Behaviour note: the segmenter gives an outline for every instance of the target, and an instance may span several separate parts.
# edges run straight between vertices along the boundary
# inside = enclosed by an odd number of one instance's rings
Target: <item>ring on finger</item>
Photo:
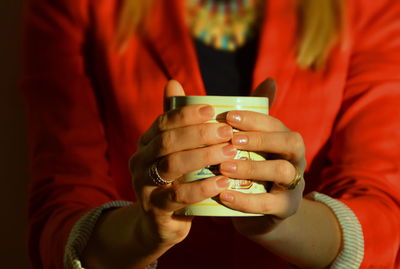
[[[160,159],[158,159],[150,166],[149,171],[149,175],[152,180],[153,183],[158,186],[162,186],[165,185],[170,184],[174,181],[172,180],[167,180],[162,178],[159,173],[158,169],[158,165],[160,161]]]
[[[292,190],[296,188],[296,187],[302,179],[303,178],[303,174],[296,166],[295,170],[296,168],[296,173],[294,178],[293,179],[288,185],[284,185],[283,187],[287,190]]]

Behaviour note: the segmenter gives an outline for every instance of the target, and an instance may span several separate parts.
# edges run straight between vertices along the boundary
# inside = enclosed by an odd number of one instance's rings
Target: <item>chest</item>
[[[113,33],[111,28],[95,34],[98,43],[104,45],[98,47],[89,65],[97,66],[93,78],[96,82],[99,99],[103,106],[106,129],[112,148],[115,140],[119,141],[127,158],[135,151],[137,139],[163,111],[163,91],[165,83],[170,79],[175,79],[181,82],[188,95],[206,95],[205,87],[195,47],[185,25],[178,4],[174,4],[165,7],[154,14],[155,18],[146,36],[134,36],[125,51],[121,53],[110,48]],[[276,100],[269,113],[279,119],[289,128],[302,134],[307,150],[306,155],[309,168],[327,144],[340,109],[347,73],[349,53],[341,49],[339,43],[332,51],[329,58],[329,64],[319,71],[303,70],[296,65],[296,13],[293,3],[286,1],[276,3],[272,2],[267,8],[260,35],[253,67],[248,71],[251,82],[250,91],[266,78],[271,77],[277,81],[278,89]],[[98,16],[97,24],[105,24],[100,19],[106,17],[103,13],[108,12],[109,17],[115,17],[117,4],[108,9],[103,8],[102,14]],[[174,14],[173,19],[167,14]]]

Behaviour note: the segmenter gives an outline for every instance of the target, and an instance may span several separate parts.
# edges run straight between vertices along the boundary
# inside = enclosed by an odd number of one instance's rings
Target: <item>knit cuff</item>
[[[65,248],[64,257],[64,264],[65,268],[70,269],[84,269],[81,263],[80,258],[89,240],[93,230],[99,218],[103,212],[109,209],[123,207],[132,204],[131,202],[123,201],[113,201],[102,205],[90,211],[80,218],[73,227],[71,231]],[[144,269],[155,269],[157,266],[157,260],[151,264]]]
[[[361,225],[358,219],[353,212],[348,206],[341,202],[326,195],[317,192],[313,192],[307,196],[316,201],[323,203],[331,209],[336,216],[340,225],[342,233],[343,247],[330,268],[333,269],[358,269],[363,259],[364,253],[364,239]]]

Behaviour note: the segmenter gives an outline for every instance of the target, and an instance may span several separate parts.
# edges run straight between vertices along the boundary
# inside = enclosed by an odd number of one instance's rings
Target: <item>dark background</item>
[[[0,120],[0,180],[1,184],[0,191],[0,236],[1,240],[0,247],[1,268],[14,268],[18,269],[29,268],[26,247],[26,228],[27,172],[27,159],[24,105],[18,86],[20,78],[20,66],[21,4],[22,0],[0,0]]]

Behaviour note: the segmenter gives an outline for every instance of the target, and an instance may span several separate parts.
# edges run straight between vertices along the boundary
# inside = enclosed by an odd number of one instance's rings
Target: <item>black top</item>
[[[244,96],[249,94],[252,81],[252,77],[257,51],[258,38],[254,38],[247,41],[243,47],[239,48],[232,52],[214,49],[213,47],[206,45],[200,41],[195,39],[194,42],[202,76],[206,89],[207,95]]]

